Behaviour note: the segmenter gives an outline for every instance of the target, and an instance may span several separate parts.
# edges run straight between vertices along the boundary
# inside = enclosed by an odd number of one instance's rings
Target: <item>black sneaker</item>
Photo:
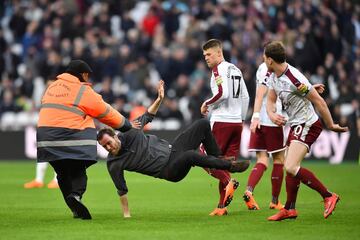
[[[238,160],[234,160],[236,161],[231,161],[231,165],[229,171],[232,173],[239,172],[243,172],[247,170],[250,164],[250,160],[240,161]]]
[[[66,198],[66,202],[72,211],[74,215],[74,218],[88,219],[92,219],[92,218],[88,210],[85,205],[81,202],[80,197],[76,195],[71,194],[67,197]]]

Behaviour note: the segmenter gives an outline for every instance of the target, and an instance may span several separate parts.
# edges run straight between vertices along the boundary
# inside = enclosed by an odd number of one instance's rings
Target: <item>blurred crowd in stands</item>
[[[336,121],[350,126],[351,131],[360,135],[360,3],[355,0],[191,0],[185,1],[169,0],[165,1],[107,0],[103,1],[89,0],[0,0],[0,74],[1,78],[0,97],[0,110],[2,129],[13,129],[23,125],[36,123],[36,115],[40,105],[41,96],[49,80],[54,80],[57,75],[63,72],[71,59],[82,59],[89,63],[95,73],[91,77],[94,89],[102,95],[104,99],[126,116],[132,118],[145,109],[156,96],[156,83],[161,78],[165,81],[167,97],[159,112],[159,120],[175,120],[188,123],[200,117],[200,105],[210,94],[209,81],[210,73],[204,62],[201,49],[202,43],[211,38],[217,38],[223,41],[226,60],[235,64],[242,70],[251,98],[248,116],[251,116],[255,90],[255,73],[258,66],[262,61],[263,45],[270,40],[282,40],[287,47],[289,63],[303,71],[312,83],[323,83],[326,87],[325,98]]]

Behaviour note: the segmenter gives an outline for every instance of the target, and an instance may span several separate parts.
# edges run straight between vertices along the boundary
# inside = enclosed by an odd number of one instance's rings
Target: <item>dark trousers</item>
[[[87,181],[86,168],[97,162],[95,161],[73,160],[59,160],[55,161],[49,162],[54,169],[57,174],[57,178],[59,186],[65,200],[68,195],[72,194],[77,195],[81,198],[85,191],[86,191]]]
[[[196,121],[188,128],[176,137],[172,144],[172,151],[170,155],[169,162],[163,171],[165,179],[173,182],[177,182],[183,179],[189,172],[192,166],[198,166],[208,168],[212,168],[228,170],[232,164],[228,161],[222,160],[217,157],[221,154],[221,152],[211,132],[210,122],[204,118]],[[201,143],[202,143],[208,155],[201,155],[197,150]]]

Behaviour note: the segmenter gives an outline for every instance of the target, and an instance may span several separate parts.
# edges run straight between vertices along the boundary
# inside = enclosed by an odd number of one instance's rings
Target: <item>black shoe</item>
[[[238,160],[234,160],[236,161],[231,161],[231,165],[229,171],[232,173],[239,172],[243,172],[247,170],[250,164],[250,160],[240,161]]]
[[[73,213],[74,218],[88,219],[92,219],[92,218],[88,210],[85,205],[81,202],[80,197],[76,195],[71,194],[67,197],[66,198],[66,202],[72,211]]]

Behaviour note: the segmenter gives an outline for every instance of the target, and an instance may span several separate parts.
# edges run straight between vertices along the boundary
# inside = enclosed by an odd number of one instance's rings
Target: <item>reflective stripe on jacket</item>
[[[82,82],[76,77],[67,73],[57,76],[57,80],[50,84],[44,94],[39,115],[37,134],[38,162],[44,162],[65,159],[96,160],[96,131],[94,121],[94,117],[101,122],[115,128],[121,127],[123,123],[123,118],[121,114],[114,109],[108,104],[104,102],[101,96],[94,91],[88,83]]]

